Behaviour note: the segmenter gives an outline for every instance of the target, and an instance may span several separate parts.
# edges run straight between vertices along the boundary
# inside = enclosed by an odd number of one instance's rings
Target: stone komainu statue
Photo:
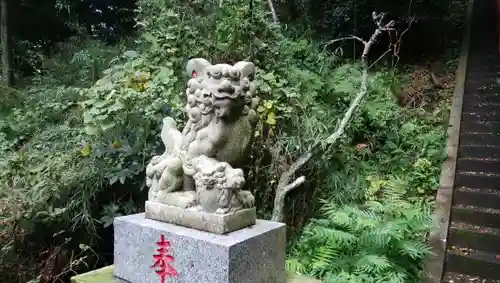
[[[222,64],[213,65],[204,59],[191,59],[187,65],[187,71],[191,76],[186,88],[187,102],[185,108],[188,120],[182,132],[177,129],[175,121],[171,117],[164,118],[161,137],[166,149],[162,155],[153,157],[146,170],[146,182],[149,189],[149,200],[185,208],[192,207],[206,212],[221,213],[233,212],[239,209],[253,207],[254,199],[250,192],[241,191],[245,181],[242,170],[233,168],[233,166],[241,166],[248,154],[248,150],[253,140],[253,136],[258,117],[254,109],[258,101],[253,96],[255,89],[253,82],[255,67],[251,62],[239,62],[234,65]]]

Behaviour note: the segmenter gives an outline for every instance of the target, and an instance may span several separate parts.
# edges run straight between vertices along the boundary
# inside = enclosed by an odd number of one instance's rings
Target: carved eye
[[[233,80],[238,80],[240,77],[240,70],[237,68],[236,67],[232,67],[230,71],[231,72],[231,76]]]
[[[188,103],[190,106],[194,106],[196,103],[196,97],[193,95],[189,95],[187,101],[188,99]]]
[[[241,88],[245,91],[247,91],[250,87],[250,82],[248,78],[245,78],[241,80]]]
[[[211,67],[207,72],[208,75],[215,79],[220,79],[222,75],[220,68],[217,68],[213,66],[211,66]]]

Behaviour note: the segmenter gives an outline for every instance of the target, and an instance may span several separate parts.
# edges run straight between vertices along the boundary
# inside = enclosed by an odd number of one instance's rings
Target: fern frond
[[[313,266],[322,266],[326,265],[329,266],[333,265],[334,262],[338,256],[338,253],[334,244],[330,243],[329,243],[324,246],[320,247],[319,248],[315,250],[316,254],[313,261]]]
[[[392,267],[392,265],[388,259],[387,258],[387,257],[374,254],[366,254],[366,255],[359,256],[361,257],[354,263],[354,268],[359,271],[366,273],[376,272],[380,272],[385,269],[388,269]]]
[[[334,274],[328,274],[325,278],[323,282],[326,283],[369,283],[356,275],[348,273],[344,271],[342,271],[342,272]]]
[[[300,260],[296,258],[290,258],[285,261],[285,269],[290,272],[301,274],[307,273],[306,272],[306,266],[303,264],[302,264]]]
[[[315,277],[321,278],[325,277],[327,272],[338,272],[340,268],[340,264],[335,261],[335,256],[325,251],[328,247],[323,247],[320,252],[318,252],[313,260],[312,264],[310,266],[311,269],[310,274]]]
[[[419,260],[424,258],[424,257],[430,253],[430,248],[425,242],[415,241],[402,241],[397,250],[400,255],[405,255],[415,260]]]
[[[410,281],[408,277],[405,273],[397,272],[387,272],[382,276],[376,279],[375,283],[400,283],[417,282],[415,281]]]
[[[337,225],[343,227],[349,227],[351,226],[352,218],[350,214],[346,211],[334,211],[328,212],[328,219],[332,224]]]
[[[363,205],[366,206],[368,210],[369,209],[373,211],[373,212],[382,213],[386,212],[387,208],[386,205],[385,205],[380,202],[372,200],[369,200]]]
[[[333,228],[317,227],[311,227],[310,231],[316,237],[323,239],[328,242],[333,242],[337,244],[339,246],[349,244],[351,244],[356,241],[356,235],[353,234],[348,232]]]

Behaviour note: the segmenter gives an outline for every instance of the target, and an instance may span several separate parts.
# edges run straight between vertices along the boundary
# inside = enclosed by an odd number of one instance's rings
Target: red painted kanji
[[[171,246],[170,241],[166,240],[164,235],[161,233],[160,241],[156,243],[158,247],[156,250],[158,253],[153,255],[154,263],[152,267],[155,271],[161,278],[161,283],[165,283],[165,279],[171,277],[178,276],[178,272],[175,269],[170,263],[174,263],[174,257],[169,254],[169,251]]]

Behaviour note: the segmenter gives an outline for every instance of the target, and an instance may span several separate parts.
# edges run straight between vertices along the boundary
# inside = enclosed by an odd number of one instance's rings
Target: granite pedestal
[[[154,255],[158,253],[158,243],[163,239],[170,242],[170,247],[168,253],[171,257],[164,257],[172,267],[178,275],[167,279],[165,282],[180,283],[285,283],[285,258],[286,230],[284,224],[270,221],[258,220],[255,225],[223,235],[211,233],[148,219],[142,213],[116,218],[114,222],[114,275],[125,282],[136,283],[155,283],[162,282],[160,277],[155,271],[162,266],[153,267],[155,260]]]

